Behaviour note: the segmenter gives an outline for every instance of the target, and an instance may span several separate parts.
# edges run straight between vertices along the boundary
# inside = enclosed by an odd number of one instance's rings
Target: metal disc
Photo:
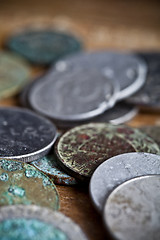
[[[111,158],[106,161],[99,166],[95,171],[92,176],[90,183],[90,195],[93,202],[98,211],[102,211],[106,198],[107,198],[112,190],[120,184],[128,180],[139,176],[153,174],[160,174],[160,156],[158,155],[146,153],[126,153]]]
[[[139,128],[139,130],[151,137],[158,145],[160,148],[160,126],[143,126]]]
[[[121,240],[132,240],[130,239],[139,240],[160,240],[160,175],[155,176],[145,176],[136,178],[124,183],[115,189],[111,194],[107,200],[105,205],[104,212],[104,220],[106,225],[114,239]]]
[[[26,205],[31,204],[35,204],[41,206],[48,207],[55,210],[59,209],[59,198],[57,190],[51,179],[36,169],[35,167],[28,164],[15,161],[0,160],[0,206],[22,204]]]
[[[0,98],[8,97],[13,95],[20,91],[27,82],[31,76],[31,71],[27,63],[21,58],[11,53],[3,51],[0,51]]]
[[[60,212],[52,211],[47,208],[39,207],[35,205],[26,206],[20,205],[15,206],[2,207],[0,210],[0,238],[3,240],[2,236],[7,237],[4,239],[13,240],[21,239],[23,240],[30,239],[35,240],[40,239],[51,240],[76,240],[74,239],[83,240],[87,240],[87,238],[79,226],[75,223],[69,218],[64,215]],[[18,238],[15,238],[17,234]],[[25,238],[22,237],[25,236]]]
[[[78,178],[82,180],[89,180],[94,170],[103,162],[113,156],[124,153],[131,152],[148,152],[160,154],[159,146],[149,137],[145,135],[138,130],[129,127],[124,125],[116,126],[110,124],[104,123],[91,123],[89,124],[83,125],[73,128],[62,135],[57,142],[55,146],[55,152],[57,156],[57,160],[60,165],[65,171]]]
[[[55,126],[48,120],[39,116],[31,111],[18,108],[11,108],[5,107],[7,108],[0,108],[0,131],[1,135],[0,142],[0,159],[8,159],[17,160],[25,162],[30,162],[46,155],[56,140],[57,134]]]
[[[32,162],[31,164],[37,168],[39,170],[50,176],[53,180],[55,184],[66,185],[73,185],[77,184],[77,182],[75,178],[70,176],[64,172],[64,171],[60,169],[55,160],[55,159],[54,155],[49,155],[37,160]]]
[[[117,99],[121,100],[131,95],[141,88],[145,81],[147,69],[145,62],[140,58],[132,54],[122,53],[110,52],[104,51],[102,52],[92,52],[76,54],[75,56],[70,56],[61,60],[57,63],[55,67],[58,71],[66,68],[70,68],[73,72],[73,69],[86,69],[89,67],[103,71],[106,76],[107,77],[120,83],[120,93]]]
[[[7,47],[13,51],[21,55],[31,62],[35,64],[39,64],[44,65],[52,63],[56,61],[60,58],[68,54],[70,54],[79,50],[83,47],[81,43],[78,39],[73,36],[66,33],[55,31],[49,29],[43,30],[30,29],[30,30],[20,32],[10,37],[7,43]]]

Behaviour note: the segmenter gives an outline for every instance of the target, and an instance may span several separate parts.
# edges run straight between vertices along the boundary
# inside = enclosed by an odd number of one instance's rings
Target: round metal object
[[[124,183],[115,189],[110,195],[106,202],[104,210],[104,219],[106,226],[109,230],[114,239],[121,240],[128,240],[132,239],[139,240],[152,240],[150,239],[159,240],[160,238],[160,191],[160,174],[155,176],[145,176],[136,178]]]
[[[95,171],[92,176],[90,183],[90,195],[94,205],[98,211],[102,212],[106,199],[114,188],[115,188],[120,184],[128,180],[139,176],[153,174],[160,174],[160,156],[158,155],[146,153],[126,153],[111,158],[106,161],[99,166]]]
[[[77,54],[74,56],[69,57],[59,61],[56,65],[55,68],[60,71],[63,69],[69,68],[72,70],[76,68],[81,69],[86,69],[90,67],[94,69],[99,69],[109,78],[116,81],[120,83],[120,94],[118,95],[118,99],[121,100],[131,95],[141,88],[145,81],[147,69],[145,62],[140,58],[132,54],[105,51],[101,52],[90,52]]]
[[[49,155],[47,156],[42,158],[38,160],[32,162],[31,164],[37,168],[39,170],[50,176],[53,180],[55,184],[66,185],[73,185],[77,184],[77,182],[75,178],[70,176],[64,172],[64,171],[60,169],[55,160],[55,159],[54,155]]]
[[[1,136],[0,141],[0,159],[8,159],[17,160],[25,162],[30,162],[46,155],[56,140],[57,134],[55,126],[48,120],[39,116],[31,111],[18,108],[9,108],[0,108],[0,132]]]
[[[34,29],[30,29],[30,30],[20,32],[10,37],[7,43],[7,47],[13,51],[21,55],[31,62],[35,64],[37,64],[44,65],[53,63],[59,59],[60,58],[66,55],[80,50],[82,47],[80,40],[73,36],[69,34],[51,30],[49,29],[39,30]]]
[[[143,126],[139,128],[139,130],[151,137],[158,145],[160,149],[160,126]]]
[[[55,146],[55,152],[57,156],[57,160],[61,167],[63,168],[72,175],[82,180],[89,179],[96,168],[103,162],[113,156],[124,153],[131,152],[148,152],[160,154],[159,146],[149,137],[148,137],[136,129],[134,129],[124,125],[117,126],[105,123],[91,123],[89,124],[83,125],[73,128],[62,135],[59,140]]]
[[[9,160],[10,161],[4,160],[0,160],[0,206],[22,204],[26,205],[31,204],[35,204],[41,206],[48,207],[55,210],[59,209],[59,198],[57,190],[51,179],[36,169],[35,167],[28,164]]]
[[[22,88],[28,81],[31,76],[31,71],[29,67],[25,61],[21,58],[16,55],[13,54],[8,52],[0,51],[0,98],[8,97],[13,95],[20,91]]]
[[[74,239],[83,240],[87,240],[87,238],[83,232],[78,225],[74,223],[71,219],[67,217],[60,212],[52,211],[47,208],[41,207],[34,205],[26,206],[20,205],[15,206],[11,206],[3,207],[0,210],[0,236],[2,240],[2,236],[6,237],[5,239],[9,239],[7,237],[11,237],[12,240],[20,239],[24,240],[27,239],[38,240],[36,239],[55,240],[76,240]],[[16,234],[19,237],[15,238]],[[22,237],[25,235],[25,238]]]

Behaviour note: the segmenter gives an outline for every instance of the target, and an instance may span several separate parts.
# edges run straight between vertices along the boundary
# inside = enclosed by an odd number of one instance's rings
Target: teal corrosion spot
[[[0,160],[0,164],[1,168],[7,171],[13,171],[22,170],[23,168],[23,164],[19,162],[13,161],[4,160]]]
[[[48,240],[69,240],[65,233],[63,232],[59,229],[51,225],[36,219],[27,219],[21,218],[23,219],[9,219],[1,222],[0,225],[0,239],[3,240],[30,240],[28,239],[37,240],[41,240],[39,239]]]
[[[23,197],[25,194],[25,190],[23,188],[16,186],[10,186],[8,190],[8,192],[13,194],[14,195],[19,197]]]
[[[3,181],[8,181],[8,177],[9,178],[7,173],[2,173],[0,176],[0,180]]]

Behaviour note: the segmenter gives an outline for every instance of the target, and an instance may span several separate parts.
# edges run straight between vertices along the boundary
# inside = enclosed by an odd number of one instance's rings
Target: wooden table
[[[0,46],[1,48],[6,38],[13,32],[20,28],[31,26],[42,27],[47,26],[71,32],[82,38],[85,44],[86,50],[104,49],[125,50],[129,51],[134,50],[160,50],[160,1],[127,1],[121,0],[117,1],[97,0],[87,0],[83,1],[73,0],[60,1],[47,0],[43,1],[33,0],[24,1],[18,0],[0,0]],[[60,195],[61,203],[61,211],[79,224],[87,235],[89,239],[96,240],[109,239],[106,235],[102,225],[101,217],[97,213],[93,207],[89,196],[87,187],[73,187],[57,186]],[[131,126],[137,126],[151,124],[160,124],[160,113],[140,112],[133,120],[128,123]],[[18,99],[15,97],[0,101],[0,105],[19,105]],[[33,76],[37,75],[44,70],[37,67],[33,67]]]

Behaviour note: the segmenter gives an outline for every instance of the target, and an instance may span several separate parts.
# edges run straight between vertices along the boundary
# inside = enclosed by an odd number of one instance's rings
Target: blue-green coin
[[[37,30],[31,29],[29,30],[20,32],[10,37],[10,38],[7,43],[8,48],[17,53],[21,55],[34,64],[46,65],[49,64],[53,63],[59,59],[60,58],[68,54],[70,54],[80,50],[82,48],[82,44],[79,39],[69,34],[51,30]]]

